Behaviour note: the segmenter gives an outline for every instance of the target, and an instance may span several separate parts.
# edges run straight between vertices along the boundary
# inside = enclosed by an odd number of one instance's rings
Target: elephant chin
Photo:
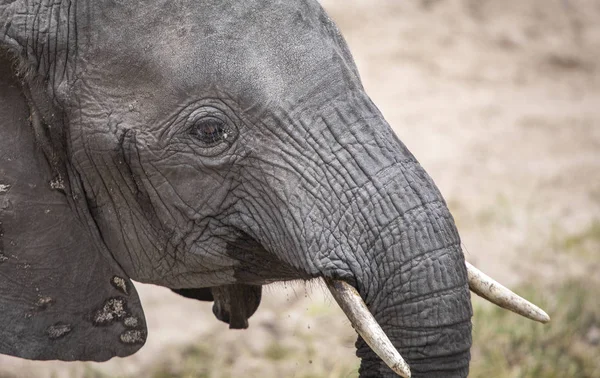
[[[192,289],[188,288],[184,289],[172,289],[172,291],[187,298],[203,301],[214,302],[213,307],[213,312],[216,318],[228,324],[230,329],[246,329],[249,325],[248,320],[256,311],[260,304],[262,296],[262,285],[238,284],[230,284],[232,285],[216,286],[208,288]]]

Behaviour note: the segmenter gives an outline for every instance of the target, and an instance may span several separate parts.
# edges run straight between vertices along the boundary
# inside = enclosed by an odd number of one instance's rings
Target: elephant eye
[[[195,123],[191,131],[192,135],[199,141],[207,147],[216,145],[223,141],[227,141],[232,136],[231,131],[227,124],[221,119],[213,117],[205,117],[195,122]]]
[[[177,140],[194,149],[194,152],[200,156],[209,157],[216,157],[224,153],[234,146],[239,134],[238,126],[239,121],[227,106],[215,106],[217,101],[206,101],[210,103],[201,104],[195,103],[191,105],[195,108],[189,113],[185,112],[185,120],[180,124],[184,127],[174,130],[180,130],[183,132],[175,134],[181,136]]]

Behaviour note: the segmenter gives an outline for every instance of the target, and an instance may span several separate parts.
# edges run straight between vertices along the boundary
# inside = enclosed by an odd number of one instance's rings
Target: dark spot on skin
[[[123,293],[127,295],[129,295],[128,289],[127,282],[125,279],[118,276],[114,276],[111,280],[111,284],[118,290]]]
[[[145,342],[146,336],[146,332],[143,330],[127,330],[120,335],[120,341],[125,344],[142,344]]]
[[[177,31],[177,36],[179,37],[183,37],[188,34],[188,30],[186,28],[182,27],[179,27]]]
[[[58,323],[51,326],[49,326],[46,330],[46,335],[47,333],[49,339],[54,340],[60,339],[68,334],[72,331],[72,329],[71,325],[63,323]]]
[[[38,311],[43,311],[45,310],[54,304],[54,299],[48,296],[40,296],[36,302],[36,307]]]
[[[111,298],[106,300],[101,308],[95,311],[92,316],[92,320],[95,325],[106,325],[110,324],[127,316],[126,299],[119,297],[115,298]]]
[[[5,198],[1,201],[0,202],[0,210],[6,210],[7,214],[9,212],[12,212],[12,207],[13,207],[11,199]]]
[[[214,34],[218,31],[215,28],[209,25],[205,27],[204,27],[203,31],[205,36],[209,36]],[[186,33],[187,35],[187,30]]]
[[[261,244],[246,234],[242,234],[234,241],[228,243],[226,252],[228,256],[233,258],[240,263],[235,269],[234,276],[239,282],[263,282],[268,279],[275,279],[283,281],[296,279],[300,278],[305,279],[309,279],[313,278],[294,268],[288,264],[277,258],[271,253],[267,252]]]

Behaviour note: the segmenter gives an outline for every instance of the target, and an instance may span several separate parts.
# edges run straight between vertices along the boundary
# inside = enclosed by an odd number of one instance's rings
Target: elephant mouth
[[[369,346],[391,370],[403,377],[411,377],[410,367],[399,353],[372,314],[356,289],[344,281],[325,279],[326,284],[332,295],[350,321],[353,327]],[[514,293],[479,270],[466,261],[469,287],[472,292],[501,307],[533,320],[544,324],[549,322],[550,318],[545,311]]]

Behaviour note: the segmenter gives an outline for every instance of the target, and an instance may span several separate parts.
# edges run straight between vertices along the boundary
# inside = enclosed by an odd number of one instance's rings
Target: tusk
[[[410,368],[393,345],[371,313],[355,288],[343,281],[336,280],[324,279],[334,298],[350,321],[352,325],[357,332],[380,358],[396,373],[403,377],[410,378],[411,376]]]
[[[509,310],[528,318],[543,323],[548,323],[551,319],[543,310],[521,297],[514,293],[479,270],[469,263],[465,261],[467,268],[469,287],[474,293],[501,307]]]

